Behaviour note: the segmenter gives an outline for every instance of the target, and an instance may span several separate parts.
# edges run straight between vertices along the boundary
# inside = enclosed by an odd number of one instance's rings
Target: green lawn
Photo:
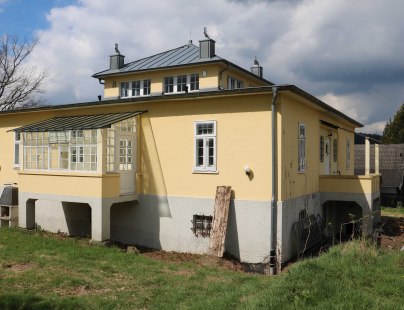
[[[295,264],[280,276],[272,277],[227,270],[203,256],[195,256],[195,261],[175,262],[167,262],[151,259],[143,255],[123,252],[119,249],[88,245],[88,241],[69,238],[62,238],[55,235],[4,228],[0,230],[0,309],[113,309],[117,308],[178,309],[255,309],[259,308],[294,309],[312,308],[325,309],[404,309],[404,253],[396,251],[384,252],[359,242],[335,246],[327,253],[317,258],[304,260]]]

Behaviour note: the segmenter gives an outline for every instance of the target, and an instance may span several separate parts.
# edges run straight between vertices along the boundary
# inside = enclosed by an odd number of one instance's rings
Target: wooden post
[[[211,236],[210,237],[210,241],[209,254],[219,257],[222,257],[224,252],[224,245],[227,227],[229,208],[230,204],[231,192],[231,186],[218,186],[216,192],[213,223]]]

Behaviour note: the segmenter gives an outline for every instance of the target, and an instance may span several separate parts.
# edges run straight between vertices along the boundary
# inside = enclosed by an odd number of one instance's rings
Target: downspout
[[[270,273],[272,276],[276,274],[276,218],[275,216],[276,202],[275,194],[276,188],[275,184],[276,180],[276,156],[277,152],[276,145],[276,117],[275,104],[277,96],[277,92],[278,88],[274,85],[272,88],[273,95],[272,100],[271,112],[272,132],[272,190],[272,194],[270,212],[271,221],[270,244],[270,262],[269,260]]]

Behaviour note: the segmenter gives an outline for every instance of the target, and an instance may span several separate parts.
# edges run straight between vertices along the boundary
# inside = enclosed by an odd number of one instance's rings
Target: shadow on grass
[[[84,309],[79,303],[71,299],[68,300],[64,299],[46,299],[40,296],[33,295],[29,294],[4,294],[0,296],[0,309]]]

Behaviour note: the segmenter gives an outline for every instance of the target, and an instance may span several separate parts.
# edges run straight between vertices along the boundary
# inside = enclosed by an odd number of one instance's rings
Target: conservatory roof
[[[45,120],[35,123],[20,127],[12,130],[18,132],[44,132],[53,131],[76,130],[95,129],[106,128],[110,128],[112,124],[116,123],[129,118],[142,114],[147,111],[138,111],[134,112],[129,112],[110,114],[105,114],[83,115],[75,116],[57,117]]]

